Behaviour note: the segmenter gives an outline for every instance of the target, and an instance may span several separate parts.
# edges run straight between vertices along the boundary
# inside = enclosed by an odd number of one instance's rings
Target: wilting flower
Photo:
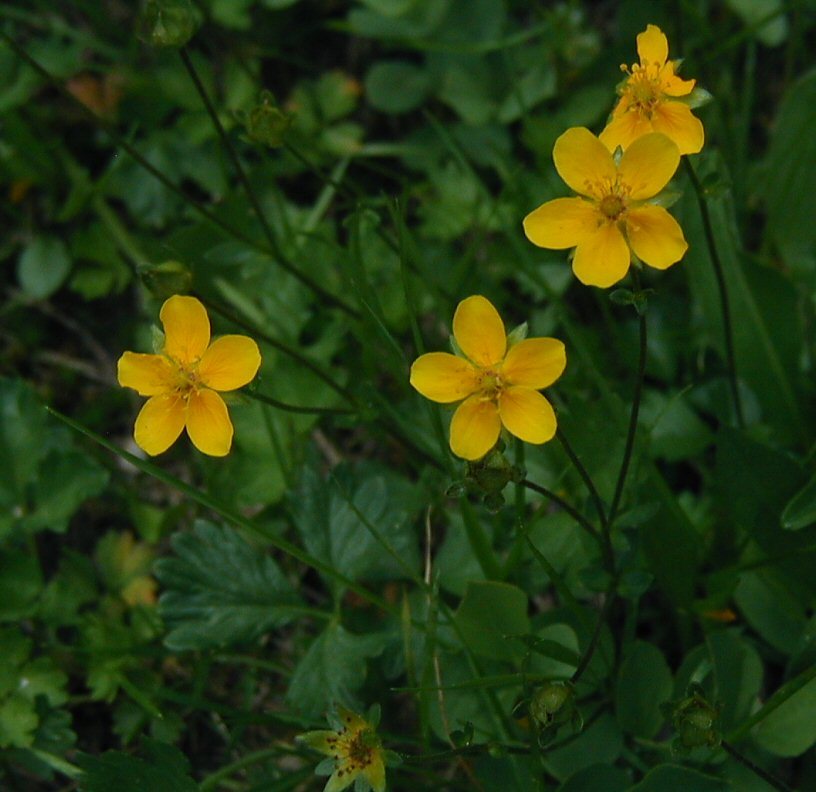
[[[641,63],[621,67],[628,75],[618,88],[620,99],[607,126],[600,135],[601,140],[611,151],[620,146],[625,149],[641,136],[650,132],[661,132],[673,140],[677,145],[681,155],[700,152],[704,142],[703,124],[692,113],[686,101],[694,89],[695,79],[684,80],[675,74],[679,61],[668,61],[668,41],[659,27],[650,24],[645,31],[637,35],[637,48]]]
[[[559,137],[554,146],[553,157],[557,171],[568,185],[582,197],[559,198],[545,203],[526,216],[523,222],[526,237],[537,246],[553,249],[576,248],[572,263],[574,273],[582,283],[602,287],[610,286],[625,277],[630,265],[630,249],[640,260],[657,269],[665,269],[681,259],[688,247],[681,228],[664,207],[647,203],[666,186],[678,167],[680,156],[676,145],[664,134],[650,133],[639,138],[623,154],[618,164],[608,149],[587,128],[570,128]]]
[[[492,304],[484,296],[474,295],[460,302],[454,314],[453,336],[463,356],[442,352],[427,353],[419,357],[411,367],[410,382],[417,391],[432,401],[448,404],[465,399],[454,412],[450,427],[450,447],[457,456],[469,460],[481,459],[496,443],[503,425],[511,434],[529,443],[540,444],[549,441],[556,432],[556,419],[552,406],[539,391],[556,381],[566,366],[565,344],[555,338],[531,338],[509,345],[502,319]]]
[[[365,789],[364,782],[375,792],[385,792],[385,766],[388,752],[383,750],[381,742],[375,731],[379,715],[378,707],[374,708],[372,716],[369,721],[342,706],[337,706],[336,711],[329,714],[329,721],[335,730],[313,731],[296,737],[299,741],[330,758],[318,766],[317,773],[331,773],[323,792],[339,792],[356,782],[355,787]]]
[[[118,379],[121,386],[136,389],[140,395],[150,397],[135,420],[134,441],[149,455],[160,454],[172,445],[185,427],[195,446],[203,453],[214,456],[224,456],[230,451],[233,429],[225,402],[216,391],[232,391],[245,385],[253,379],[261,363],[260,351],[254,340],[243,335],[224,335],[210,344],[210,323],[204,306],[194,297],[174,295],[165,301],[160,312],[165,335],[164,346],[160,354],[124,353],[118,362]]]

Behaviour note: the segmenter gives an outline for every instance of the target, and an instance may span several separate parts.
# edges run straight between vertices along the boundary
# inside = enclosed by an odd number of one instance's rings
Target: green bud
[[[466,468],[466,481],[471,489],[482,494],[488,507],[499,508],[504,504],[501,493],[505,486],[518,478],[518,472],[506,458],[500,449],[501,443],[483,458],[474,462],[468,462]]]
[[[550,726],[556,719],[563,722],[571,717],[574,693],[574,688],[570,682],[551,681],[546,683],[536,690],[530,703],[530,716],[542,727]],[[557,716],[566,714],[567,718],[558,718]]]
[[[198,19],[190,0],[148,0],[139,21],[140,38],[157,47],[167,47],[178,48],[182,47],[191,39],[198,25]]]
[[[190,291],[193,281],[192,273],[183,263],[173,260],[154,265],[148,266],[140,270],[140,275],[145,286],[154,296],[160,299],[165,299],[176,294],[184,294]]]
[[[271,92],[265,90],[260,93],[258,102],[248,113],[244,119],[244,124],[247,135],[253,142],[270,147],[279,147],[283,145],[283,136],[292,124],[292,115],[286,113],[278,108],[274,97]]]
[[[685,752],[697,747],[717,747],[721,741],[721,735],[716,726],[720,708],[707,701],[699,685],[692,685],[687,692],[686,698],[665,704],[661,709],[670,720],[677,736],[673,744],[674,751]]]

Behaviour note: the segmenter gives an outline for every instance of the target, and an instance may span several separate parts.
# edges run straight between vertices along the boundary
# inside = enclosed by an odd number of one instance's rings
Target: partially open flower
[[[621,67],[628,75],[619,88],[620,99],[607,126],[600,135],[601,140],[611,151],[620,145],[624,150],[642,135],[652,132],[662,132],[677,145],[681,155],[700,152],[704,142],[704,129],[699,119],[693,115],[687,101],[695,86],[695,79],[683,80],[676,73],[678,61],[668,61],[668,43],[665,34],[656,26],[651,24],[636,37],[640,63]]]
[[[564,344],[555,338],[533,338],[523,340],[509,347],[504,325],[494,306],[484,296],[474,295],[460,302],[453,317],[453,335],[464,357],[442,352],[422,354],[412,365],[410,381],[414,388],[427,398],[440,403],[451,403],[465,399],[453,415],[450,427],[450,447],[456,455],[468,460],[480,459],[496,444],[503,426],[513,435],[526,442],[540,444],[549,441],[556,432],[556,418],[552,406],[539,391],[556,381],[567,365]]]

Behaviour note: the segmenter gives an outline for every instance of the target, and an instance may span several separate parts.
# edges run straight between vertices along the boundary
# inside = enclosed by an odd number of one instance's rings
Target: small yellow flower
[[[637,35],[637,48],[641,63],[620,67],[629,75],[619,88],[620,99],[612,114],[611,120],[599,137],[611,151],[620,145],[624,150],[639,137],[650,132],[660,132],[672,139],[678,147],[681,155],[700,152],[704,142],[703,124],[693,115],[689,106],[681,99],[690,95],[695,85],[695,80],[682,80],[675,72],[678,62],[668,60],[668,43],[665,35],[657,26],[649,24],[645,31]]]
[[[214,456],[225,456],[229,451],[234,433],[225,402],[216,391],[232,391],[250,382],[256,374],[261,362],[260,352],[254,340],[243,335],[225,335],[210,344],[210,322],[204,307],[197,298],[175,295],[165,301],[160,312],[165,334],[165,343],[161,354],[145,354],[125,352],[118,361],[118,381],[121,386],[136,389],[140,395],[150,397],[135,420],[134,441],[149,455],[157,455],[168,449],[185,428],[194,445],[203,453]]]
[[[678,167],[680,156],[677,146],[664,134],[650,133],[639,138],[623,154],[618,164],[603,143],[584,127],[570,128],[558,138],[553,149],[553,158],[557,171],[567,184],[582,197],[560,198],[547,202],[530,213],[523,221],[525,234],[531,242],[541,247],[553,249],[576,248],[572,263],[574,273],[582,283],[605,288],[615,284],[627,274],[631,258],[630,249],[640,260],[657,269],[665,269],[681,259],[688,247],[679,224],[663,207],[647,203],[666,186]]]
[[[375,731],[376,726],[345,707],[337,706],[330,719],[338,721],[336,730],[314,731],[298,736],[297,740],[317,751],[330,757],[328,761],[333,770],[323,792],[339,792],[357,781],[355,788],[362,785],[358,778],[362,779],[375,792],[384,792],[386,787],[385,778],[385,752]],[[321,772],[322,764],[317,772]]]
[[[537,444],[545,443],[555,435],[557,422],[552,406],[539,391],[556,381],[566,366],[565,344],[555,338],[530,338],[508,347],[504,324],[494,306],[484,296],[474,295],[460,302],[454,314],[453,335],[465,358],[445,352],[432,352],[420,356],[411,366],[410,383],[417,391],[430,400],[441,403],[451,403],[465,399],[454,412],[450,427],[450,447],[457,456],[469,460],[481,459],[496,443],[503,425],[511,434],[526,442]]]

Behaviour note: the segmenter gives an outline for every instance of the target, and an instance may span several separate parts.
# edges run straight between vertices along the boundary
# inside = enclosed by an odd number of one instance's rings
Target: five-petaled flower
[[[225,402],[216,391],[231,391],[246,385],[255,377],[261,362],[260,352],[254,340],[243,335],[224,335],[210,344],[210,323],[204,306],[194,297],[175,295],[165,301],[159,313],[166,337],[161,354],[145,354],[125,352],[118,361],[118,379],[121,386],[136,389],[140,395],[150,397],[135,420],[134,441],[149,455],[160,454],[169,448],[185,428],[194,445],[203,453],[214,456],[224,456],[230,451],[233,429]]]
[[[683,80],[675,73],[678,61],[668,61],[668,44],[665,34],[656,26],[651,24],[636,37],[640,63],[621,67],[628,75],[618,88],[620,99],[613,112],[610,121],[599,137],[611,151],[620,146],[625,149],[641,136],[650,132],[662,132],[676,143],[681,155],[700,152],[705,139],[703,125],[684,100],[694,90],[695,80]]]
[[[557,424],[552,406],[539,391],[556,381],[566,366],[565,344],[555,338],[533,338],[520,341],[509,348],[503,322],[493,305],[484,296],[474,295],[460,302],[454,314],[453,336],[464,357],[444,352],[434,352],[421,355],[411,366],[410,382],[417,391],[427,398],[440,403],[451,403],[463,400],[454,413],[450,426],[450,446],[455,455],[468,460],[480,459],[496,444],[503,426],[514,436],[533,444],[545,443],[554,436]]]
[[[298,736],[298,741],[329,757],[325,769],[322,762],[317,769],[317,773],[332,772],[323,792],[339,792],[356,782],[355,787],[366,788],[362,782],[366,782],[374,792],[385,792],[385,765],[386,753],[375,730],[377,724],[368,721],[345,707],[338,705],[329,716],[331,725],[336,726],[335,730],[314,731]],[[374,708],[377,715],[380,709]]]
[[[647,203],[666,186],[678,167],[680,156],[677,146],[663,134],[649,133],[639,138],[623,153],[618,163],[603,143],[584,127],[570,128],[557,139],[553,151],[554,166],[566,183],[582,197],[559,198],[545,203],[526,216],[523,223],[526,236],[537,246],[553,249],[576,248],[572,263],[574,273],[582,283],[606,288],[614,284],[627,274],[631,259],[630,249],[643,262],[657,269],[665,269],[681,259],[688,248],[681,228],[664,207]]]

